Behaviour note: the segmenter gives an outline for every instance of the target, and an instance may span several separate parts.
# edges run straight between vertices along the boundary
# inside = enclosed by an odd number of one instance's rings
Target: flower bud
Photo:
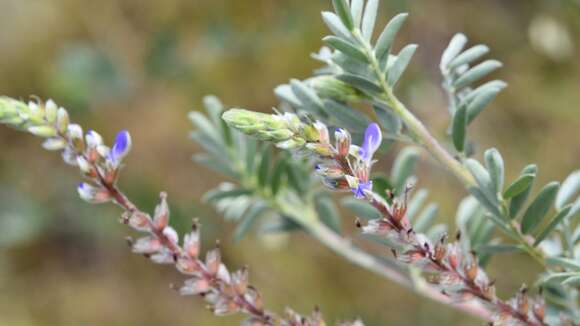
[[[533,305],[533,311],[534,315],[539,321],[543,321],[545,317],[545,302],[543,298],[539,297],[537,297]]]
[[[123,158],[127,155],[131,148],[132,143],[130,134],[127,130],[123,130],[117,134],[115,141],[109,153],[108,152],[107,160],[115,167],[119,166]]]
[[[42,145],[44,149],[53,151],[56,150],[61,150],[65,148],[66,146],[66,142],[63,138],[49,138],[44,141]]]
[[[320,165],[316,165],[315,170],[318,174],[324,177],[333,178],[340,178],[344,177],[344,172],[340,166],[334,165],[322,165],[318,164]]]
[[[80,183],[77,189],[79,196],[84,200],[90,203],[96,204],[103,203],[110,201],[110,196],[109,192],[105,189],[98,187],[93,186],[86,183]]]
[[[161,242],[156,238],[152,237],[144,237],[139,239],[133,244],[132,249],[133,252],[139,254],[144,254],[149,255],[157,252],[161,250],[162,246]]]
[[[196,295],[201,294],[207,292],[211,289],[210,283],[206,279],[200,278],[193,278],[185,281],[185,283],[183,287],[181,287],[179,291],[181,295]]]
[[[305,145],[309,150],[322,157],[330,157],[334,154],[332,149],[330,145],[326,144],[314,143],[309,143]]]
[[[219,269],[219,267],[221,263],[221,255],[219,249],[215,249],[211,250],[206,253],[206,268],[208,272],[212,275],[216,275]]]
[[[179,240],[179,237],[175,229],[174,229],[170,226],[168,226],[163,229],[163,234],[167,239],[169,241],[174,244],[177,244]]]
[[[194,258],[194,259],[198,257],[200,250],[199,231],[197,228],[190,233],[185,235],[184,240],[183,248],[184,250],[190,258]]]
[[[169,208],[166,199],[167,195],[165,193],[161,193],[160,198],[161,198],[161,202],[156,206],[154,214],[154,227],[159,230],[163,230],[168,224],[169,220]]]
[[[81,127],[77,124],[69,124],[67,130],[67,134],[72,143],[74,147],[78,152],[82,152],[83,151],[85,146],[83,136],[83,131]]]
[[[300,147],[304,146],[305,142],[305,140],[301,138],[296,137],[280,142],[276,143],[276,147],[287,150],[300,148]]]
[[[28,128],[28,132],[36,136],[43,137],[43,138],[54,137],[57,135],[57,131],[54,127],[46,125],[42,125],[38,126],[33,126]]]
[[[103,142],[101,135],[96,132],[92,130],[89,130],[86,135],[85,137],[86,143],[89,148],[96,148],[104,143]]]
[[[335,132],[336,150],[337,148],[338,155],[342,157],[346,157],[349,153],[350,148],[351,144],[351,137],[349,133],[345,130],[341,128],[337,128]]]
[[[269,141],[283,141],[291,138],[294,134],[295,133],[287,129],[277,129],[279,130],[264,131],[258,132],[257,136],[262,140]]]
[[[61,134],[65,134],[68,128],[69,122],[69,117],[67,111],[63,108],[62,107],[57,110],[56,126],[58,130]]]
[[[58,108],[54,101],[50,98],[45,104],[44,109],[45,107],[45,117],[47,122],[51,124],[55,123],[57,118],[57,114]]]
[[[79,168],[82,173],[88,176],[95,177],[96,175],[96,171],[93,165],[92,165],[82,156],[77,156],[76,161],[77,159],[77,164]]]
[[[330,142],[329,132],[327,126],[323,123],[319,121],[314,122],[314,126],[318,132],[318,141],[321,143],[325,144],[329,144]]]
[[[244,295],[248,286],[248,281],[249,277],[247,268],[244,268],[234,273],[233,276],[234,289],[238,295]]]
[[[147,214],[140,212],[135,212],[130,215],[127,219],[126,223],[134,229],[140,231],[148,231],[149,229],[149,217]]]

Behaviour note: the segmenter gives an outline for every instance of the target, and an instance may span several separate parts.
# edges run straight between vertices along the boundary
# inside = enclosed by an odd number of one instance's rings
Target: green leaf
[[[487,196],[482,192],[480,188],[475,187],[471,187],[468,189],[472,196],[476,198],[483,207],[487,209],[487,211],[497,218],[501,218],[503,216],[502,215],[499,209],[495,203],[491,202]]]
[[[371,95],[381,94],[382,90],[375,82],[368,79],[364,77],[351,74],[340,74],[336,78],[349,84],[367,94]]]
[[[507,83],[501,80],[493,80],[485,83],[479,86],[475,89],[471,91],[464,95],[461,99],[460,105],[469,105],[476,97],[485,92],[492,89],[496,89],[500,91],[507,87]]]
[[[334,13],[325,11],[326,12],[322,12],[322,17],[324,22],[335,35],[347,40],[351,39],[351,34],[345,25],[342,23],[340,18]]]
[[[530,188],[535,178],[535,174],[523,174],[518,177],[506,190],[503,195],[504,199],[508,199],[518,195]]]
[[[279,100],[289,103],[293,107],[297,108],[301,107],[302,103],[300,101],[296,96],[292,90],[291,86],[287,84],[283,84],[276,87],[274,91],[275,95],[277,96]]]
[[[265,212],[269,209],[268,205],[261,201],[258,201],[252,205],[236,228],[234,232],[233,238],[236,243],[240,241],[247,233],[254,224],[257,219]]]
[[[338,121],[340,126],[349,130],[353,131],[357,131],[364,130],[369,125],[371,121],[365,114],[354,109],[348,106],[333,100],[325,100],[324,103],[328,112]]]
[[[580,271],[580,262],[575,260],[566,258],[558,257],[547,257],[545,262],[549,265],[554,266],[560,266],[572,271]]]
[[[497,204],[497,198],[495,190],[492,184],[491,178],[489,172],[477,161],[473,159],[468,159],[465,161],[465,165],[470,172],[474,177],[476,181],[482,192],[494,206]]]
[[[203,104],[214,125],[216,126],[220,126],[222,121],[221,117],[224,107],[220,100],[216,96],[208,95],[203,98]]]
[[[246,171],[252,176],[255,172],[255,168],[258,146],[258,142],[255,138],[251,137],[243,137],[245,142],[244,143],[244,149],[245,163]]]
[[[252,193],[252,190],[243,188],[236,188],[224,190],[224,189],[217,188],[207,192],[203,197],[203,200],[207,202],[214,202],[226,198],[230,198],[253,194]]]
[[[394,87],[406,69],[411,59],[417,48],[417,44],[409,44],[401,50],[392,66],[388,71],[388,77],[387,82],[390,87]]]
[[[335,11],[338,15],[343,23],[347,28],[347,29],[352,31],[354,28],[353,18],[350,11],[348,4],[345,0],[332,0],[332,1]]]
[[[374,207],[370,204],[366,202],[350,197],[347,197],[341,200],[341,205],[352,211],[356,216],[368,220],[377,219],[381,217],[381,213]]]
[[[562,209],[567,203],[571,201],[576,194],[580,191],[580,170],[577,170],[568,176],[564,182],[563,182],[561,187],[556,197],[555,205],[558,210]]]
[[[206,135],[217,143],[219,144],[223,144],[222,138],[212,123],[206,117],[206,116],[198,112],[190,112],[188,116],[190,120],[197,128],[200,132]]]
[[[434,203],[431,203],[424,209],[417,219],[414,224],[413,229],[418,232],[425,232],[429,227],[435,218],[438,212],[438,205]]]
[[[572,276],[574,276],[578,274],[574,272],[560,272],[558,273],[554,273],[544,276],[540,281],[540,282],[545,283],[552,282],[556,283],[560,283],[564,280]]]
[[[502,157],[498,150],[494,148],[491,148],[486,151],[484,155],[486,168],[489,172],[491,181],[494,187],[495,193],[501,193],[503,188],[504,180],[504,162]]]
[[[510,200],[510,205],[509,210],[510,218],[515,218],[520,210],[527,199],[531,190],[533,183],[532,179],[532,183],[527,189],[516,195]],[[538,169],[536,165],[530,164],[522,169],[521,175],[528,174],[533,174],[535,179]]]
[[[298,166],[290,161],[287,161],[286,168],[288,179],[289,185],[299,194],[303,194],[307,193],[307,189],[306,180],[304,179],[300,170],[300,166]]]
[[[391,133],[395,135],[400,134],[402,127],[402,122],[400,118],[394,114],[390,108],[384,108],[380,106],[375,105],[373,108],[375,112],[379,122],[381,126]]]
[[[355,45],[350,42],[338,37],[334,36],[327,36],[323,38],[324,42],[333,48],[340,51],[346,55],[347,55],[362,62],[368,63],[368,59],[365,53],[362,51]]]
[[[278,192],[281,186],[282,182],[282,178],[286,169],[286,163],[285,158],[278,158],[271,177],[271,186],[272,194],[275,196]]]
[[[496,88],[491,88],[483,91],[468,105],[467,110],[467,123],[469,124],[480,114],[483,109],[489,105],[501,90],[502,89]]]
[[[551,182],[545,186],[540,192],[535,199],[530,205],[523,216],[521,228],[524,234],[528,234],[532,232],[540,223],[550,208],[554,201],[556,195],[559,188],[559,182]]]
[[[319,115],[326,116],[326,115],[323,103],[314,90],[309,87],[299,80],[293,79],[290,83],[292,90],[297,97],[303,104],[302,108],[315,114],[315,115]]]
[[[379,37],[376,44],[375,49],[375,53],[376,57],[379,61],[384,62],[388,59],[388,55],[393,42],[396,35],[402,26],[408,15],[407,13],[401,13],[392,18],[386,26]]]
[[[442,70],[446,70],[450,62],[459,55],[465,46],[467,42],[467,37],[463,34],[459,33],[454,35],[450,42],[448,46],[444,51],[442,55],[440,66]]]
[[[341,222],[340,217],[334,203],[330,197],[326,194],[321,194],[323,195],[316,196],[316,209],[318,213],[320,220],[326,225],[336,232],[340,234],[341,228]]]
[[[258,172],[258,184],[262,187],[266,186],[268,182],[268,178],[270,174],[270,164],[272,152],[271,147],[266,145],[263,149],[260,156],[261,158],[260,164]]]
[[[409,220],[413,220],[413,219],[417,214],[420,210],[425,202],[428,196],[428,191],[425,189],[420,189],[415,193],[414,193],[410,200],[408,204],[406,216]]]
[[[464,87],[468,86],[480,79],[484,77],[502,66],[500,62],[496,60],[487,60],[475,66],[464,73],[453,83],[454,89],[460,89]]]
[[[222,161],[209,156],[209,155],[204,153],[202,154],[196,154],[192,156],[193,161],[202,165],[214,171],[230,177],[236,179],[240,176],[238,173],[232,169],[230,165],[226,164]]]
[[[360,27],[361,22],[363,13],[364,0],[352,0],[351,5],[351,15],[353,19],[353,23],[355,27]]]
[[[194,131],[190,133],[190,138],[195,142],[199,144],[205,151],[213,156],[217,160],[225,160],[226,164],[228,162],[227,155],[223,155],[228,152],[223,143],[216,142],[214,138],[211,137],[206,134],[199,131]]]
[[[460,152],[463,152],[465,147],[465,141],[467,120],[466,109],[465,107],[459,107],[455,113],[453,118],[452,131],[452,137],[455,148]]]
[[[576,275],[578,276],[573,276],[569,278],[562,282],[562,285],[569,286],[575,286],[580,285],[580,275]]]
[[[483,244],[475,247],[475,251],[478,253],[495,254],[508,253],[512,253],[522,251],[521,247],[519,245],[507,244]]]
[[[405,147],[399,154],[395,160],[393,167],[391,171],[391,175],[390,179],[397,192],[400,193],[403,189],[407,180],[412,174],[417,162],[419,156],[419,152],[415,148],[411,147]]]
[[[373,187],[373,191],[382,197],[389,203],[391,199],[387,197],[387,191],[392,189],[393,188],[389,180],[383,176],[378,175],[373,177],[372,178]]]
[[[301,225],[295,222],[289,217],[282,216],[279,221],[273,222],[266,224],[261,227],[260,232],[265,233],[283,233],[297,231],[303,229]]]
[[[472,62],[477,60],[489,52],[489,48],[484,45],[477,45],[468,49],[453,59],[448,65],[449,69],[454,69],[462,65],[467,64],[471,64]]]
[[[539,245],[560,223],[564,221],[564,220],[569,214],[572,208],[571,204],[562,209],[561,211],[557,213],[555,217],[552,220],[536,238],[534,245],[535,246]]]
[[[226,199],[222,199],[228,203],[225,205],[225,210],[223,215],[226,220],[230,220],[237,221],[241,219],[244,214],[251,205],[254,200],[246,196],[240,196]]]
[[[377,13],[378,13],[378,6],[379,0],[369,0],[366,5],[364,15],[362,21],[362,34],[365,40],[369,42],[371,41],[375,25]]]

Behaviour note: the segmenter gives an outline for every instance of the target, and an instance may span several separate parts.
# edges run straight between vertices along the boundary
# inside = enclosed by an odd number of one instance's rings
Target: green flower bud
[[[240,109],[230,109],[222,115],[223,120],[229,125],[246,133],[252,134],[264,130],[271,130],[284,129],[287,125],[283,118],[277,115],[273,115]]]
[[[303,134],[307,141],[310,142],[317,142],[320,138],[320,133],[317,128],[313,125],[305,125],[303,129]]]
[[[298,137],[290,139],[277,143],[276,146],[281,149],[285,149],[288,150],[293,149],[297,149],[303,146],[307,142],[303,139]]]
[[[33,126],[28,128],[28,132],[32,133],[33,135],[46,138],[53,137],[57,135],[57,131],[54,127],[50,126],[43,125],[39,126]]]

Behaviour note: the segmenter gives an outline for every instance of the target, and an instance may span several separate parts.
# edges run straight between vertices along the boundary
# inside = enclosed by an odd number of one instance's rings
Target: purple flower
[[[110,151],[108,156],[108,160],[115,165],[119,165],[121,161],[126,155],[129,151],[131,147],[131,138],[129,132],[125,130],[121,130],[117,135],[114,143]]]
[[[358,186],[357,187],[352,189],[352,191],[354,194],[356,198],[360,199],[365,197],[365,190],[373,191],[372,190],[372,181],[368,180],[370,181],[363,182],[359,182]]]
[[[374,154],[381,144],[382,140],[382,136],[380,128],[376,123],[370,123],[365,131],[364,138],[363,142],[359,151],[359,155],[361,156],[362,160],[367,161],[367,162],[371,160]]]

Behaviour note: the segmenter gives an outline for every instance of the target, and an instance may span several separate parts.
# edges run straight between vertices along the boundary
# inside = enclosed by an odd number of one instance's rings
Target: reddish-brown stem
[[[141,214],[146,217],[147,225],[150,234],[154,236],[173,256],[176,263],[178,259],[186,259],[195,266],[201,277],[219,291],[223,285],[223,281],[214,275],[208,272],[206,267],[198,260],[192,258],[185,254],[183,249],[165,235],[162,229],[156,227],[149,215],[143,212],[112,182],[107,182],[105,177],[99,171],[97,174],[96,181],[107,190],[114,202],[130,214]],[[262,309],[255,306],[243,295],[235,294],[233,300],[242,310],[246,311],[255,318],[267,325],[272,324],[273,314],[267,312]],[[95,171],[99,170],[94,165]],[[83,155],[81,152],[79,155]]]

